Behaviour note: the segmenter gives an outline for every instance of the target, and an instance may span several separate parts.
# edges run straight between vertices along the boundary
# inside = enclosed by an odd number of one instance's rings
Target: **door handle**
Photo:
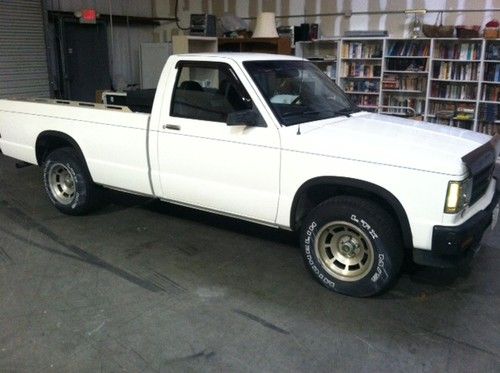
[[[166,124],[161,127],[164,129],[175,130],[179,130],[182,128],[178,125],[174,125]]]

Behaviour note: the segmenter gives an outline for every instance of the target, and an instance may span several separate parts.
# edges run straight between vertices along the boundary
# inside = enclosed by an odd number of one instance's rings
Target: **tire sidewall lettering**
[[[367,277],[369,276],[371,282],[376,282],[386,280],[389,276],[385,268],[386,262],[386,255],[380,252],[379,245],[382,245],[382,243],[377,232],[368,221],[361,217],[355,214],[351,214],[350,220],[367,233],[372,239],[372,243],[374,251],[375,259],[375,265],[373,269],[367,275]]]
[[[313,272],[322,283],[326,286],[333,289],[337,284],[324,275],[317,265],[314,257],[310,249],[314,246],[317,229],[318,225],[314,220],[309,226],[305,233],[304,243],[305,257],[308,264]]]

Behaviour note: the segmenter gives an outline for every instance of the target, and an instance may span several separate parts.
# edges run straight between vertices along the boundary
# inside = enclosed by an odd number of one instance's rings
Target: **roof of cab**
[[[173,56],[184,59],[187,58],[193,58],[197,59],[208,58],[219,58],[230,59],[237,62],[251,61],[260,60],[258,61],[267,60],[301,60],[303,59],[298,57],[287,55],[259,53],[232,52],[231,52],[223,52],[219,53],[201,53],[181,54],[173,55]]]

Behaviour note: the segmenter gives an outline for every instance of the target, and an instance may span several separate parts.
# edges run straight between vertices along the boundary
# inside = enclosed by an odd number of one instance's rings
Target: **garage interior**
[[[52,207],[44,192],[39,167],[24,167],[11,158],[0,156],[0,353],[1,372],[56,371],[136,371],[147,372],[194,371],[478,371],[491,372],[500,371],[500,283],[497,278],[500,259],[500,226],[485,234],[481,248],[471,264],[451,271],[409,265],[393,288],[379,297],[360,299],[340,295],[322,288],[305,269],[296,234],[107,189],[105,207],[80,218],[63,215]],[[285,54],[308,58],[327,74],[364,110],[462,128],[493,135],[500,133],[500,26],[500,5],[499,1],[421,0],[392,1],[330,0],[0,0],[0,99],[34,97],[122,105],[141,99],[138,111],[149,111],[163,64],[171,54],[182,53],[243,51]],[[356,67],[345,55],[367,38],[380,54],[372,59],[383,61],[376,78],[350,80],[346,71]],[[463,64],[462,83],[446,83],[451,68],[438,53],[446,42],[478,51],[477,61]],[[430,54],[421,70],[418,62],[404,65],[404,46],[415,45]],[[397,69],[409,74],[422,73],[418,79],[398,76]],[[452,35],[438,36],[447,26]],[[272,26],[263,18],[271,13]],[[498,165],[494,176],[500,177]]]

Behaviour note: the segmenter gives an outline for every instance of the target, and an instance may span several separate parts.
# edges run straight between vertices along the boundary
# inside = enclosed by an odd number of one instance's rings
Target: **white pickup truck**
[[[496,182],[492,175],[500,148],[499,138],[465,130],[365,112],[356,107],[330,79],[309,62],[289,56],[229,53],[176,55],[169,58],[163,70],[153,102],[139,105],[145,112],[134,112],[134,105],[112,106],[56,100],[0,100],[0,149],[3,154],[42,167],[45,190],[54,206],[66,214],[83,214],[96,207],[103,186],[285,229],[300,231],[300,242],[306,265],[318,281],[331,290],[354,296],[369,296],[382,292],[394,282],[405,259],[422,264],[443,267],[454,266],[474,253],[486,228],[495,224],[498,214]]]

